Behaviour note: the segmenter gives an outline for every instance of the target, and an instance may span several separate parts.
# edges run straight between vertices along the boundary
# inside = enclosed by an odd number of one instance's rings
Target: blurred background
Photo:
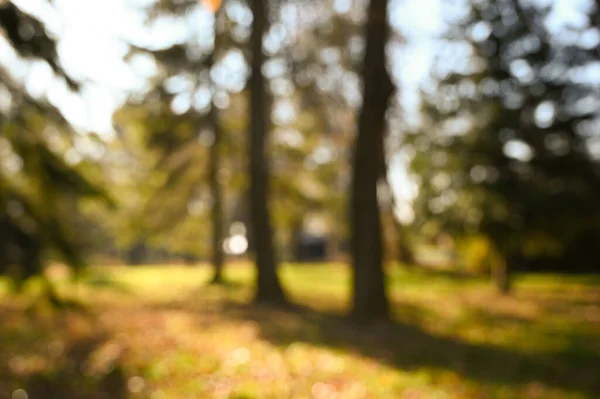
[[[598,398],[600,394],[600,2],[593,0],[0,0],[0,398],[180,398]]]

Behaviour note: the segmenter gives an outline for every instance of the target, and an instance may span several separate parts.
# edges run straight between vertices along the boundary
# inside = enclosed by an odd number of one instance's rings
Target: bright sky
[[[176,23],[168,18],[163,18],[151,29],[144,25],[143,16],[138,7],[148,4],[153,0],[54,0],[52,5],[46,0],[13,0],[19,7],[41,17],[47,24],[49,30],[60,37],[58,51],[65,69],[76,78],[86,81],[81,96],[70,93],[63,85],[53,81],[48,67],[42,64],[27,65],[20,61],[0,35],[0,62],[11,70],[13,74],[24,79],[31,94],[46,94],[51,101],[62,109],[65,115],[81,131],[94,131],[108,136],[112,135],[112,113],[125,99],[127,92],[143,89],[146,78],[153,74],[153,64],[142,58],[136,60],[132,69],[122,60],[127,51],[124,39],[140,45],[145,45],[157,48],[194,36],[212,40],[212,13],[201,9],[187,16],[188,24]],[[393,28],[401,28],[407,39],[405,46],[392,48],[391,56],[393,76],[402,83],[402,99],[407,106],[416,105],[416,94],[418,86],[428,72],[436,52],[435,36],[441,31],[443,24],[443,11],[447,16],[452,9],[442,7],[442,0],[391,0],[390,18]],[[550,25],[557,29],[567,21],[575,25],[582,22],[580,9],[589,0],[530,0],[539,3],[554,4]],[[407,199],[415,195],[416,189],[408,177],[400,159],[395,162],[391,174],[394,190],[399,197]],[[336,9],[348,8],[349,0],[335,0]],[[243,57],[232,57],[232,63],[242,63]],[[190,32],[188,25],[198,27]]]
[[[67,116],[78,128],[108,134],[112,131],[111,116],[113,110],[123,101],[126,91],[142,89],[146,77],[152,73],[152,65],[142,59],[135,63],[133,71],[122,59],[128,49],[122,40],[127,40],[137,44],[161,47],[195,34],[210,39],[212,30],[212,14],[201,9],[187,16],[192,26],[198,26],[197,32],[190,32],[186,25],[164,18],[151,29],[144,25],[143,16],[138,7],[149,4],[153,0],[54,0],[52,5],[46,0],[13,0],[20,8],[40,16],[47,24],[49,30],[60,37],[58,50],[64,67],[75,77],[90,82],[84,86],[82,99],[68,93],[61,85],[51,82],[50,71],[44,66],[39,64],[27,67],[11,51],[0,37],[0,54],[6,54],[0,62],[7,66],[18,76],[26,77],[28,87],[35,93],[45,93],[63,109]],[[440,32],[443,21],[441,0],[391,0],[390,19],[393,27],[402,29],[407,38],[407,43],[403,49],[397,48],[392,49],[393,74],[402,84],[405,101],[414,102],[414,90],[426,75],[435,55],[435,45],[434,36]],[[580,11],[589,0],[530,0],[542,4],[555,4],[550,19],[551,25],[557,28],[566,22],[577,25],[584,21]],[[352,0],[335,0],[335,7],[344,10]],[[450,9],[446,7],[443,12],[448,13]]]
[[[122,60],[127,51],[124,39],[139,44],[161,47],[190,36],[186,24],[176,23],[164,17],[152,30],[143,24],[143,16],[138,7],[148,4],[152,0],[55,0],[53,7],[45,0],[13,0],[19,7],[41,17],[47,24],[49,30],[60,37],[58,51],[65,69],[76,78],[86,81],[81,98],[71,94],[62,86],[51,82],[49,70],[41,65],[32,66],[28,68],[13,55],[1,38],[0,51],[10,55],[1,61],[18,75],[27,76],[28,87],[38,93],[46,92],[51,100],[63,110],[67,117],[77,128],[111,135],[112,129],[111,114],[124,101],[126,91],[143,89],[146,76],[152,73],[152,66],[140,59],[134,71]],[[424,75],[433,56],[431,37],[441,27],[441,14],[439,0],[393,0],[390,13],[392,24],[410,32],[408,48],[402,51],[411,53],[411,61],[396,69],[394,75],[413,88]],[[188,16],[195,26],[204,27],[204,37],[211,38],[212,14],[200,11]],[[336,7],[343,8],[349,0],[336,0]],[[401,62],[402,54],[394,52],[393,58]],[[406,87],[405,92],[410,93],[411,89]]]

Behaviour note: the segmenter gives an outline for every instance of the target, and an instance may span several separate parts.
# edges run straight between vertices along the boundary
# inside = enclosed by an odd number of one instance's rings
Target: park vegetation
[[[432,60],[415,83],[402,76],[411,66],[415,39],[407,25],[413,16],[395,1],[281,0],[147,0],[131,5],[147,31],[182,28],[185,33],[160,45],[124,35],[122,62],[144,79],[139,87],[122,91],[108,132],[94,132],[73,122],[71,113],[46,89],[35,88],[31,70],[42,70],[53,87],[71,97],[84,97],[91,83],[68,68],[60,49],[61,36],[35,7],[9,0],[0,2],[0,283],[1,351],[11,361],[0,365],[0,397],[39,398],[50,392],[57,398],[315,397],[534,398],[597,398],[600,390],[594,371],[600,370],[600,280],[600,200],[600,2],[583,0],[566,16],[555,1],[496,0],[442,1]]]

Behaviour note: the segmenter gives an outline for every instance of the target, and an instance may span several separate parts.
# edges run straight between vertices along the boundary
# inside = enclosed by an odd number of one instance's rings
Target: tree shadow
[[[0,364],[0,397],[58,399],[130,399],[130,382],[122,362],[122,352],[105,332],[95,332],[71,336],[72,332],[62,331],[58,337],[48,332],[57,328],[58,324],[51,328],[42,320],[36,319],[30,318],[17,328],[0,327],[0,350],[3,354]],[[35,331],[19,329],[25,325]]]
[[[452,370],[472,380],[485,384],[517,386],[534,382],[541,382],[550,386],[600,397],[600,381],[594,375],[600,368],[600,357],[593,353],[579,353],[575,356],[558,353],[545,353],[527,354],[492,346],[475,344],[444,336],[433,335],[416,326],[402,323],[381,323],[367,327],[359,327],[339,315],[322,313],[308,308],[298,307],[294,310],[273,309],[254,305],[246,305],[231,301],[222,308],[226,317],[258,323],[261,338],[283,348],[298,341],[359,354],[403,370],[414,370],[425,368]],[[420,309],[412,309],[410,313],[418,313]],[[409,307],[415,305],[402,304]]]
[[[246,285],[242,282],[237,280],[227,279],[223,279],[223,280],[216,283],[211,280],[210,280],[206,283],[206,287],[210,288],[214,287],[218,288],[222,288],[228,290],[237,290],[245,286]]]
[[[36,373],[29,376],[23,381],[24,390],[33,398],[60,399],[127,399],[129,395],[127,376],[119,359],[110,359],[108,363],[93,369],[94,354],[101,350],[106,338],[102,336],[94,336],[78,340],[70,345],[65,354],[65,358],[61,367],[52,370]]]
[[[437,268],[433,267],[425,266],[421,266],[419,267],[415,267],[410,270],[428,278],[435,277],[441,278],[454,281],[458,281],[477,280],[481,281],[487,278],[484,274],[480,273],[471,272],[466,270],[450,269]]]
[[[82,279],[81,278],[81,283],[88,286],[92,288],[103,288],[126,294],[127,294],[132,292],[131,288],[108,275],[98,273],[96,274],[91,274]]]

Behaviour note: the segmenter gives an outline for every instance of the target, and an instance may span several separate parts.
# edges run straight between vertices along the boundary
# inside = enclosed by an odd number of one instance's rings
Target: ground
[[[487,279],[425,270],[391,268],[389,290],[393,302],[394,322],[358,328],[342,317],[348,303],[349,272],[343,265],[306,265],[283,265],[281,273],[287,291],[298,308],[277,310],[250,306],[252,269],[243,265],[230,267],[226,275],[230,283],[224,288],[206,285],[211,273],[208,267],[169,266],[92,268],[75,287],[56,276],[64,293],[80,304],[57,312],[33,300],[36,287],[34,282],[26,295],[8,294],[5,282],[0,284],[0,398],[28,399],[77,399],[298,398],[404,398],[409,399],[530,398],[600,398],[600,276],[525,275],[518,279],[513,296],[496,295]]]

